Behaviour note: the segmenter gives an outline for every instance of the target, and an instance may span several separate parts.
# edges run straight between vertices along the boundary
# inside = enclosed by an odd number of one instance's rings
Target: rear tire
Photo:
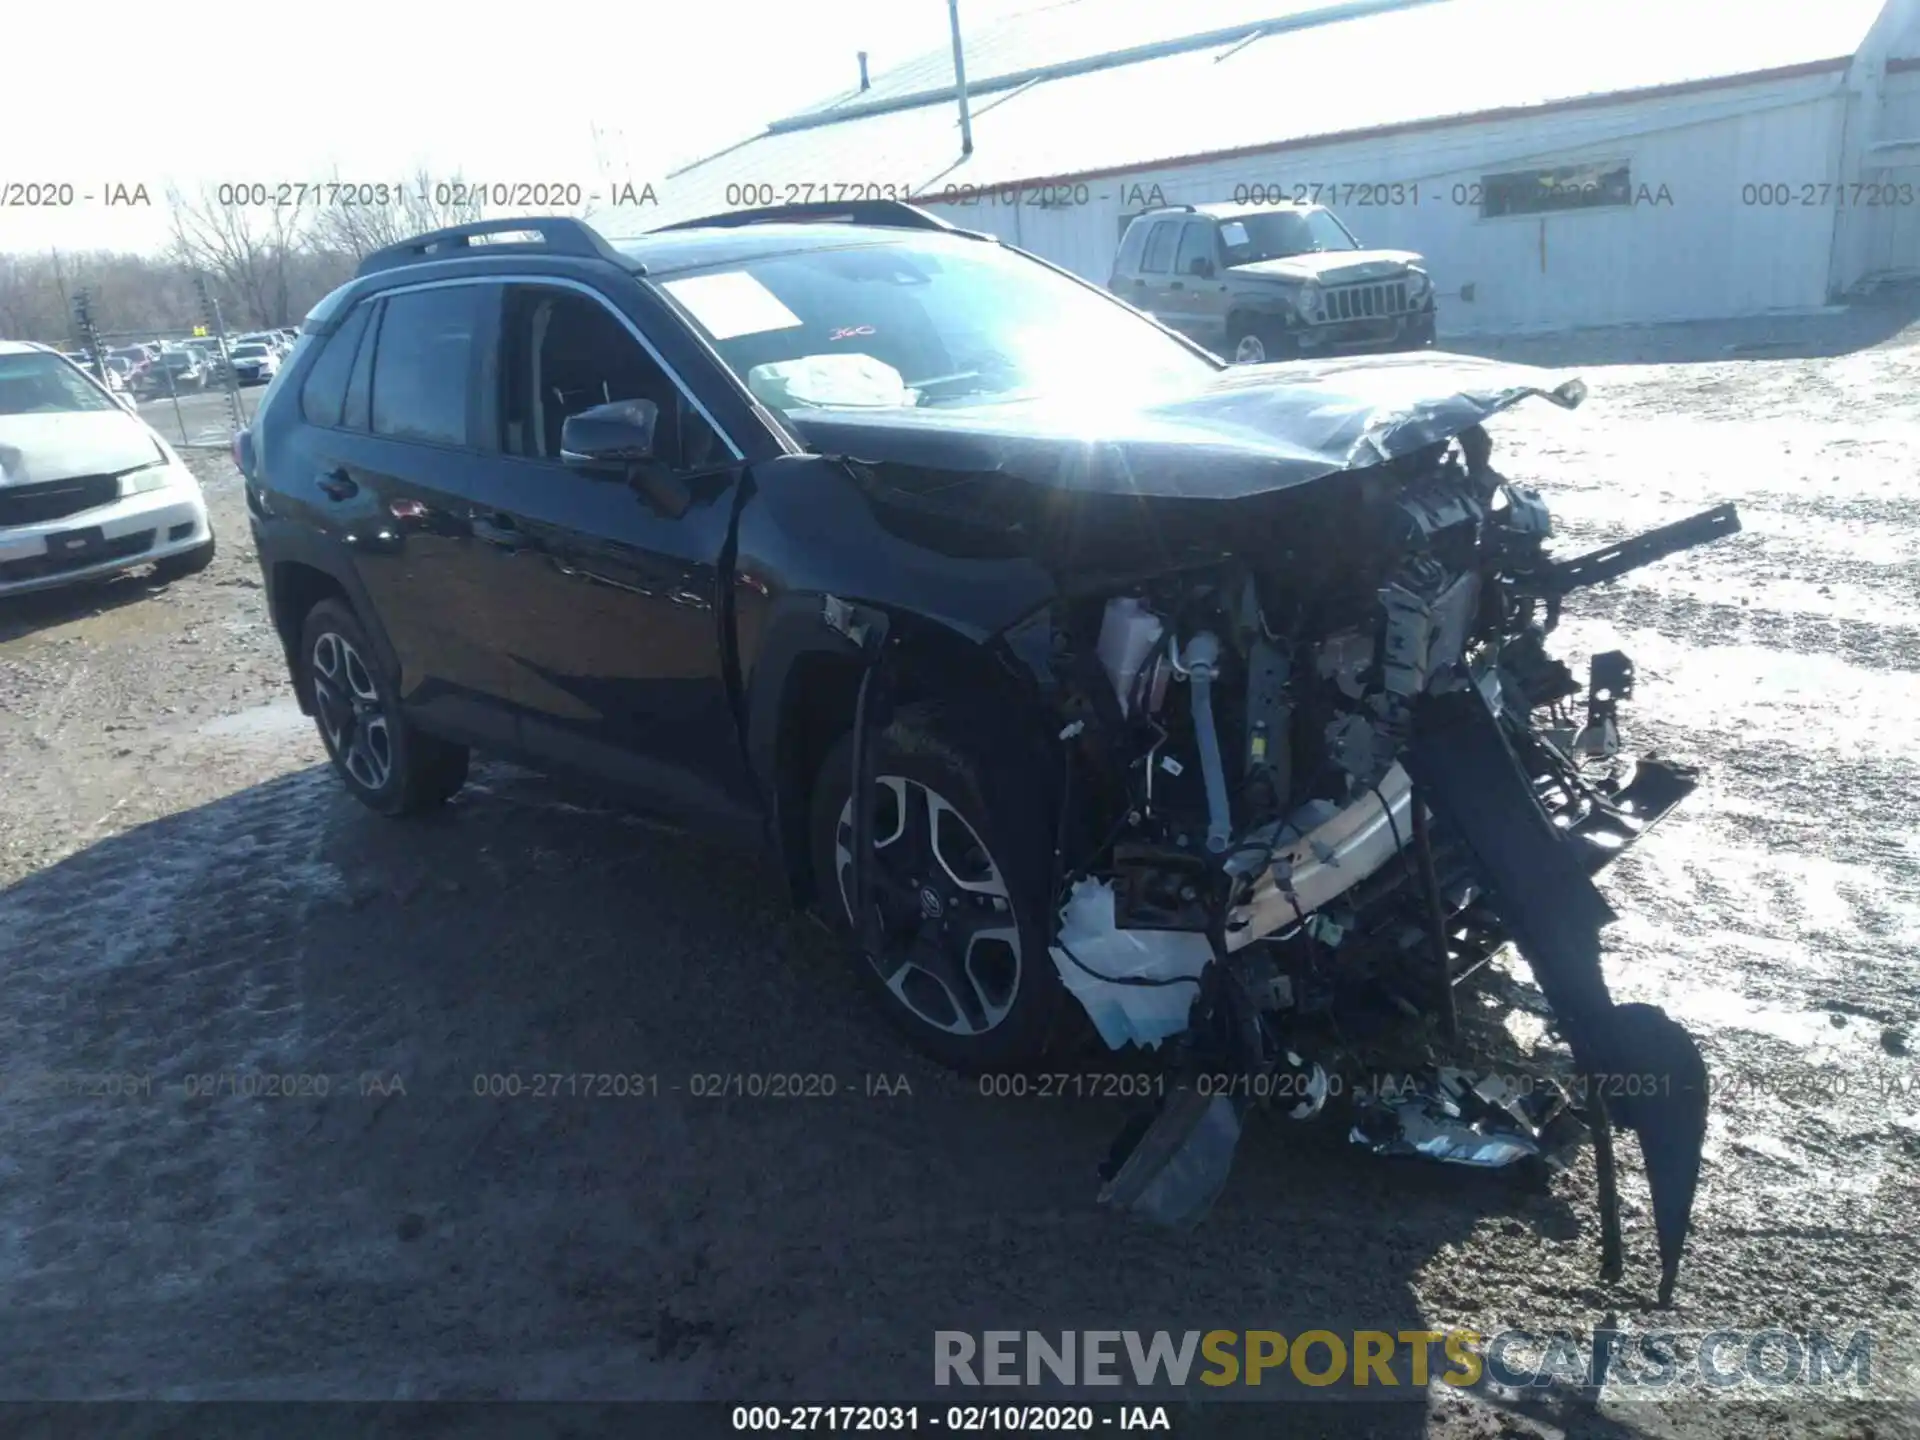
[[[877,740],[872,899],[884,917],[881,961],[865,956],[851,915],[852,732],[833,745],[818,773],[811,800],[810,831],[812,860],[823,918],[852,941],[850,958],[860,984],[917,1050],[964,1074],[1031,1067],[1075,1039],[1061,1005],[1068,997],[1046,945],[1045,908],[1051,881],[1050,785],[1001,751],[994,758],[936,706],[918,705],[902,709]]]
[[[442,806],[466,783],[470,760],[469,749],[421,732],[400,712],[395,682],[382,669],[358,619],[344,601],[329,599],[316,603],[303,622],[300,652],[303,682],[312,698],[316,724],[335,770],[354,797],[376,812],[393,818]]]

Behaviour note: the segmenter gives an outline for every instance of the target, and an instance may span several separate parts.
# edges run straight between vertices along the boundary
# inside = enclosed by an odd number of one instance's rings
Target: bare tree
[[[216,276],[238,298],[251,324],[277,327],[291,322],[293,302],[289,271],[295,255],[301,248],[311,206],[304,190],[294,190],[285,205],[222,202],[214,189],[203,186],[196,198],[190,199],[174,188],[167,193],[174,227],[173,255],[182,265]]]
[[[375,250],[422,233],[480,219],[483,210],[476,193],[457,175],[436,180],[423,171],[399,187],[327,186],[326,203],[316,212],[309,236],[316,251],[345,255],[356,262]]]
[[[293,324],[332,288],[351,277],[360,260],[372,250],[430,230],[481,218],[480,196],[459,179],[435,181],[423,174],[398,190],[340,184],[308,188],[297,204],[277,208],[220,203],[220,191],[203,189],[190,198],[170,189],[171,238],[163,255],[98,252],[0,255],[0,336],[66,345],[72,341],[71,298],[79,289],[88,291],[101,332],[108,340],[186,333],[203,320],[194,276],[200,276],[234,328]]]
[[[0,335],[9,338],[43,339],[51,338],[60,313],[47,305],[50,275],[46,263],[20,256],[0,256]]]

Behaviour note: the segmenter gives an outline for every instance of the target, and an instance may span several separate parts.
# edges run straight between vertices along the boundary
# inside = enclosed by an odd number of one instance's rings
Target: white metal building
[[[1355,0],[1310,8],[1283,0],[1188,0],[1180,6],[1125,12],[1119,0],[1073,0],[966,36],[965,62],[972,151],[965,154],[951,52],[927,56],[666,178],[657,222],[755,204],[909,194],[957,223],[990,231],[1103,283],[1126,219],[1150,203],[1234,200],[1282,191],[1328,202],[1364,242],[1426,254],[1440,294],[1442,335],[1735,316],[1814,308],[1879,277],[1920,275],[1920,0]]]

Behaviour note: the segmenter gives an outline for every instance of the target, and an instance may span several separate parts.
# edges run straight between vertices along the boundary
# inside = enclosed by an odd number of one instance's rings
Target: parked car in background
[[[152,364],[152,358],[145,346],[126,346],[112,349],[108,352],[110,360],[123,361],[126,367],[122,377],[127,389],[137,389],[145,372]]]
[[[207,368],[209,383],[222,383],[226,378],[227,357],[219,341],[215,339],[201,339],[190,342],[200,355]]]
[[[0,341],[0,597],[110,575],[150,562],[169,580],[202,570],[215,558],[215,538],[199,483],[174,449],[124,403],[55,351],[33,343]]]
[[[125,361],[108,360],[96,369],[93,358],[85,353],[63,354],[63,358],[86,372],[89,378],[103,381],[111,392],[119,394],[129,389],[123,374],[131,368]]]
[[[205,389],[208,382],[208,370],[204,361],[196,351],[181,347],[164,351],[143,374],[140,392],[143,398],[162,395],[196,393]]]
[[[265,341],[239,344],[231,351],[230,364],[235,377],[241,385],[267,384],[279,373],[280,355]]]
[[[1368,249],[1324,206],[1305,204],[1165,206],[1134,217],[1123,237],[1108,286],[1114,294],[1235,363],[1254,363],[1330,353],[1413,349],[1434,344],[1436,314],[1433,287],[1422,256],[1411,251]]]

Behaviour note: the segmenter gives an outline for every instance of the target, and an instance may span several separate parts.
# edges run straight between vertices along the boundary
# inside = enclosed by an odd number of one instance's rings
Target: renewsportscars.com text
[[[1273,1330],[935,1331],[934,1378],[938,1387],[1091,1386],[1250,1388],[1337,1387],[1418,1390],[1431,1386],[1523,1388],[1549,1386],[1669,1393],[1687,1387],[1720,1392],[1817,1388],[1826,1393],[1866,1394],[1872,1387],[1874,1336],[1862,1328],[1841,1335],[1781,1328],[1629,1331],[1601,1329],[1589,1335],[1508,1329],[1486,1334],[1457,1327],[1449,1330],[1304,1330],[1291,1335]]]

